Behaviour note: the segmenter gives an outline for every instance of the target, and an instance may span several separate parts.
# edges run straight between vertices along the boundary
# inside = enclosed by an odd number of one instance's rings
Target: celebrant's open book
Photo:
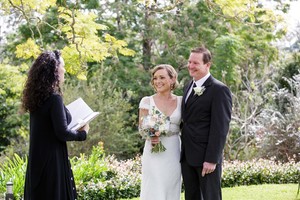
[[[88,123],[92,120],[97,116],[99,115],[99,112],[95,112],[86,104],[82,98],[78,98],[78,99],[72,102],[68,105],[66,106],[70,113],[72,117],[72,121],[71,122],[68,126],[69,129],[73,130],[77,130],[79,129]]]

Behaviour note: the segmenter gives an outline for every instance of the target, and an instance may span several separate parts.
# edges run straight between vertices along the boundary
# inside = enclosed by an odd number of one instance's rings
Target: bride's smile
[[[153,84],[157,92],[169,92],[171,89],[171,85],[172,85],[174,81],[172,80],[168,74],[167,70],[163,69],[159,69],[161,70],[156,71],[153,77]]]

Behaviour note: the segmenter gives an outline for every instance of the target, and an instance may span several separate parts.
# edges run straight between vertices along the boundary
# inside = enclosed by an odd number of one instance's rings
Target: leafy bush
[[[130,198],[135,197],[139,195],[140,187],[140,175],[141,169],[139,156],[135,159],[131,159],[123,161],[119,161],[113,156],[104,157],[102,142],[100,145],[93,148],[93,151],[89,158],[84,156],[82,156],[74,162],[73,158],[73,170],[77,186],[79,199],[98,199],[113,200],[121,198]]]
[[[20,98],[21,92],[25,78],[21,71],[28,67],[24,65],[20,66],[14,66],[4,63],[0,63],[0,106],[1,104],[0,111],[0,152],[6,149],[7,146],[11,144],[12,138],[16,138],[20,133],[19,129],[24,129],[24,127],[27,127],[26,118],[28,116],[19,116],[18,112],[20,105]]]
[[[90,156],[86,156],[85,154],[81,154],[80,157],[73,157],[71,160],[74,177],[75,180],[77,185],[81,186],[94,179],[99,180],[106,180],[106,176],[105,172],[109,170],[106,164],[104,151],[103,150],[103,145],[100,141],[99,146],[95,146],[93,147],[92,152]]]
[[[0,165],[0,192],[4,197],[6,190],[6,184],[9,180],[13,182],[13,190],[14,196],[16,199],[20,199],[23,195],[24,186],[26,169],[27,165],[27,159],[24,159],[15,154],[13,158],[11,159],[7,157],[5,161]],[[1,195],[0,199],[2,199]]]
[[[270,93],[272,96],[269,98],[272,99],[276,102],[269,107],[262,110],[257,119],[256,130],[257,138],[261,156],[268,159],[274,157],[278,160],[287,162],[291,158],[295,159],[298,163],[300,160],[300,131],[299,127],[300,123],[300,98],[299,100],[300,92],[300,74],[298,74],[289,79],[285,79],[289,85],[291,90],[283,88]]]
[[[92,153],[88,156],[83,154],[79,157],[75,157],[71,159],[72,166],[78,193],[78,199],[90,200],[91,199],[98,199],[113,200],[123,198],[131,198],[138,197],[140,192],[141,174],[141,157],[137,156],[133,159],[124,160],[122,161],[118,160],[113,156],[105,156],[103,149],[103,144],[99,143],[98,145],[93,147]],[[222,187],[231,187],[243,185],[270,184],[274,184],[299,183],[300,177],[300,162],[291,161],[287,163],[283,163],[272,160],[259,159],[244,162],[240,161],[224,161],[223,168]],[[26,167],[26,159],[22,159],[17,154],[12,160],[8,159],[0,166],[0,193],[4,194],[6,190],[6,182],[12,179],[14,186],[14,194],[17,200],[23,195],[24,179]]]
[[[110,69],[103,67],[95,72],[92,78],[87,81],[70,80],[64,84],[64,99],[66,104],[74,100],[79,97],[82,97],[93,110],[100,112],[100,116],[94,119],[90,125],[91,129],[87,139],[84,144],[77,142],[71,142],[68,144],[70,156],[78,156],[80,152],[91,152],[93,146],[97,145],[98,141],[103,141],[105,152],[108,154],[114,154],[119,158],[132,158],[139,149],[139,138],[136,127],[134,130],[126,124],[134,124],[137,120],[137,115],[129,112],[132,108],[129,101],[131,97],[134,93],[128,90],[126,92],[126,96],[122,91],[115,87],[115,80],[105,80],[105,75]]]
[[[232,162],[225,161],[224,163],[222,181],[222,187],[231,187],[243,185],[272,184],[298,183],[300,179],[300,162],[291,161],[287,163],[283,163],[270,160],[258,159],[260,160],[254,160],[245,162],[237,161],[230,161]]]

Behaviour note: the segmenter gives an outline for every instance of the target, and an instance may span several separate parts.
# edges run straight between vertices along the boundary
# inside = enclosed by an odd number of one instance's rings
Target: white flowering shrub
[[[259,159],[257,160],[253,160],[244,162],[240,161],[224,161],[223,166],[222,183],[222,187],[231,187],[243,185],[271,184],[277,184],[298,183],[300,180],[300,162],[296,162],[292,159],[290,162],[284,163],[272,160]]]
[[[294,76],[290,79],[286,79],[290,86],[290,90],[286,89],[279,89],[270,93],[270,98],[273,103],[268,107],[262,110],[257,118],[256,131],[257,146],[258,146],[261,157],[269,159],[274,158],[277,160],[287,162],[291,159],[294,159],[296,161],[300,161],[300,74]]]

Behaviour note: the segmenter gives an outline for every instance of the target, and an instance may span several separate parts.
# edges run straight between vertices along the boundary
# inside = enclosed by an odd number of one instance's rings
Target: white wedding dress
[[[140,200],[180,200],[181,186],[181,176],[180,153],[180,139],[179,135],[180,131],[181,111],[181,107],[182,97],[177,97],[177,107],[170,116],[170,122],[169,131],[172,132],[172,136],[161,137],[160,139],[162,143],[167,149],[163,152],[155,153],[151,153],[151,144],[150,140],[146,140],[143,152],[142,159],[142,178]],[[139,104],[139,108],[147,109],[150,116],[154,108],[159,111],[154,101],[153,96],[148,97],[144,97]]]

